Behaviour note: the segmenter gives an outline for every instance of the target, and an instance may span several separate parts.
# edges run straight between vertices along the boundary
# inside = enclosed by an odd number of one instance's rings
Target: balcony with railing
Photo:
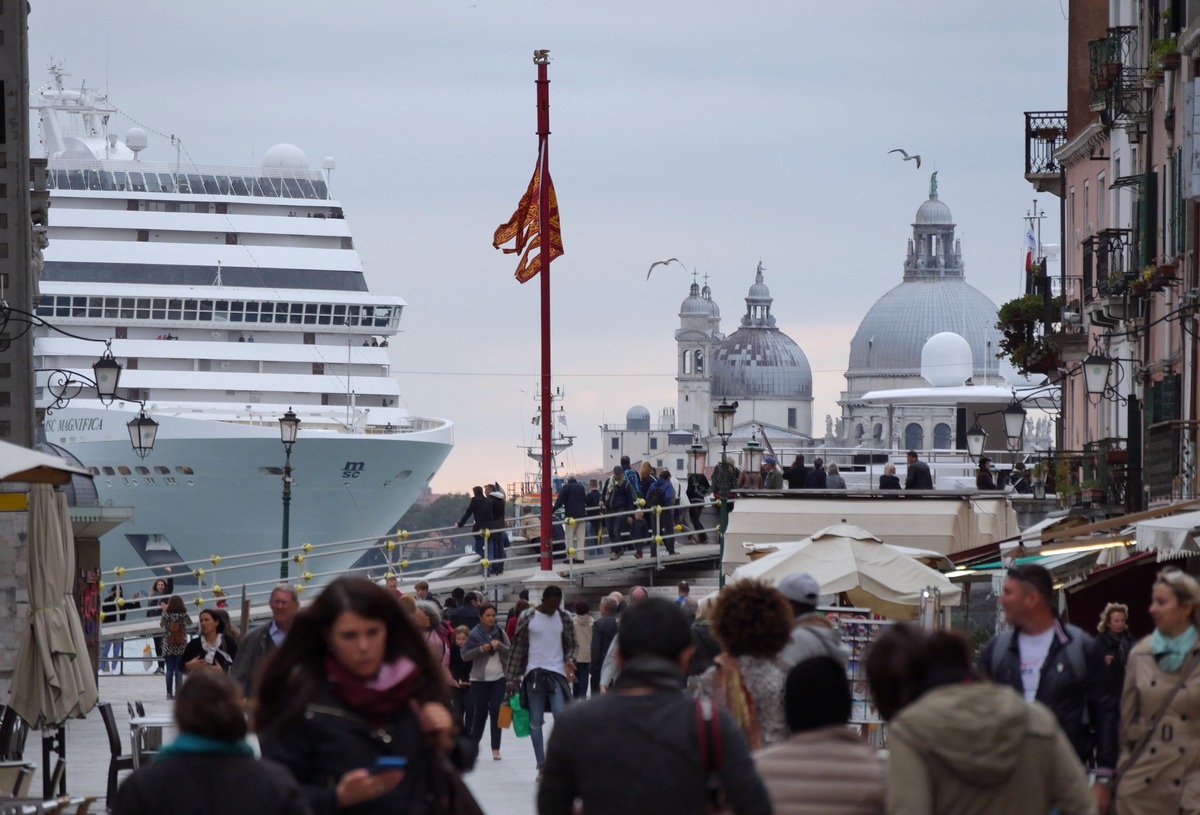
[[[1025,113],[1025,177],[1034,187],[1037,192],[1049,192],[1061,198],[1062,192],[1062,168],[1054,155],[1055,151],[1065,143],[1067,131],[1067,111],[1036,111]]]
[[[1145,113],[1145,101],[1140,81],[1146,70],[1139,55],[1138,40],[1138,30],[1136,26],[1123,26],[1108,29],[1105,38],[1089,41],[1090,106],[1093,111],[1102,113],[1102,121],[1109,126],[1126,118],[1139,116]]]

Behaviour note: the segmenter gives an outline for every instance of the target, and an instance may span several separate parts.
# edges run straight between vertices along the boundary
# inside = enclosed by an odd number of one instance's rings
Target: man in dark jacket
[[[1118,748],[1118,699],[1110,693],[1102,652],[1093,639],[1077,627],[1059,621],[1053,611],[1052,578],[1046,568],[1031,563],[1009,569],[1000,598],[1007,622],[1016,630],[994,636],[981,651],[979,669],[995,681],[1022,691],[1028,701],[1036,700],[1051,709],[1084,765],[1096,769],[1096,782],[1093,789],[1100,813],[1107,809]]]
[[[933,486],[931,474],[927,464],[919,460],[917,453],[913,450],[909,450],[907,454],[907,471],[905,485],[905,490],[933,490]]]
[[[674,508],[675,500],[675,493],[669,470],[664,469],[646,491],[646,519],[652,539],[656,532],[662,537],[669,556],[675,554]],[[653,556],[656,550],[656,543],[652,543],[651,551]],[[656,519],[655,506],[661,507]]]
[[[472,629],[480,623],[479,607],[482,599],[478,592],[470,591],[465,594],[462,605],[452,611],[449,616],[449,621],[454,628],[462,626]]]
[[[685,673],[692,650],[690,631],[681,611],[667,599],[656,598],[644,600],[625,613],[618,648],[621,673],[612,691],[585,704],[569,707],[556,717],[537,798],[537,815],[571,815],[578,799],[587,815],[689,815],[711,811],[710,780],[715,780],[725,795],[727,811],[741,815],[767,815],[772,811],[770,798],[754,766],[743,734],[730,713],[709,703],[698,702],[683,692]]]
[[[489,498],[485,495],[482,486],[474,486],[473,495],[466,510],[456,526],[460,528],[464,526],[468,518],[473,518],[472,531],[476,533],[474,537],[474,551],[481,558],[485,557],[485,540],[482,534],[483,529],[490,529],[493,523],[492,504]]]
[[[604,495],[605,513],[611,515],[606,520],[612,559],[619,558],[626,546],[621,542],[627,538],[632,526],[632,514],[614,515],[614,513],[624,513],[633,509],[635,497],[632,488],[625,478],[624,472],[620,466],[614,467],[612,477],[607,481]]]
[[[805,457],[802,455],[797,455],[792,465],[782,471],[782,475],[788,489],[804,489],[808,469],[805,465]]]
[[[826,473],[823,459],[819,457],[814,459],[813,464],[813,468],[806,474],[805,489],[825,489],[827,485],[826,482]]]
[[[688,511],[697,542],[701,544],[707,543],[708,539],[705,529],[702,524],[701,517],[704,507],[706,497],[711,489],[709,481],[702,472],[689,474],[686,487],[686,493],[689,503]]]
[[[240,642],[234,662],[230,670],[230,676],[240,684],[247,699],[252,699],[256,690],[257,679],[267,655],[283,643],[300,606],[296,590],[291,584],[283,583],[272,590],[269,600],[272,617],[271,622],[250,631]]]
[[[566,482],[560,490],[552,509],[556,511],[560,509],[564,509],[566,520],[566,541],[567,557],[578,563],[583,563],[585,558],[586,537],[587,491],[574,474],[568,474]],[[574,555],[570,554],[570,549],[574,549]]]
[[[489,574],[494,575],[502,574],[504,570],[504,562],[509,541],[506,524],[505,494],[498,482],[487,486],[487,496],[491,505],[492,521],[489,531],[486,548],[489,561]]]
[[[993,478],[990,467],[991,459],[987,457],[982,457],[979,462],[979,467],[976,479],[976,488],[979,490],[993,491],[998,488]]]
[[[619,619],[618,615],[619,603],[617,599],[611,596],[606,596],[600,600],[600,616],[594,624],[593,628],[590,659],[590,665],[595,665],[597,670],[590,672],[591,691],[594,698],[601,694],[601,668],[612,642],[616,638],[619,627]]]

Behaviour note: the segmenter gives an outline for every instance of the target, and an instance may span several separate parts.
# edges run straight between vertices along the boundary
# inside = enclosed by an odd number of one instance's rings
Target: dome
[[[794,400],[812,398],[812,371],[806,356],[798,344],[776,328],[742,327],[724,340],[717,348],[712,368],[712,398],[751,399],[785,398]]]
[[[918,209],[915,219],[915,225],[955,225],[949,207],[938,199],[934,192]]]
[[[700,295],[700,288],[698,282],[692,282],[690,289],[689,296],[681,303],[679,317],[695,316],[708,317],[711,313],[709,306],[712,301],[705,301]]]
[[[954,332],[944,332],[933,335],[924,345],[921,354],[921,374],[933,387],[950,387],[962,385],[973,374],[973,359],[970,346],[964,338]]]
[[[907,279],[882,296],[868,311],[852,340],[847,375],[917,375],[921,373],[922,353],[928,339],[939,333],[952,332],[960,336],[971,350],[974,371],[997,371],[1000,334],[995,327],[998,308],[988,297],[958,277]]]
[[[628,410],[626,414],[626,430],[635,431],[639,430],[648,431],[650,428],[650,412],[646,407],[639,405],[635,405]]]
[[[300,148],[294,145],[285,143],[276,145],[269,149],[262,159],[262,166],[265,170],[278,169],[299,170],[303,171],[309,169],[309,163],[306,155]]]

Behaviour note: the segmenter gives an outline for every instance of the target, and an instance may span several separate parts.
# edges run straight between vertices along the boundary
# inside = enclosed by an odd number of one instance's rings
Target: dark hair
[[[214,609],[203,609],[198,613],[197,618],[205,614],[206,614],[213,618],[216,625],[216,633],[221,634],[225,634],[227,630],[226,620]]]
[[[481,497],[483,494],[483,490],[481,486],[475,486],[472,488],[474,497]]]
[[[481,618],[485,612],[489,610],[498,613],[495,605],[489,601],[485,601],[479,606],[478,612]]]
[[[918,453],[914,450],[911,449],[907,451],[907,457],[916,458],[918,458]]]
[[[575,603],[574,610],[577,615],[588,615],[590,612],[590,606],[586,601],[580,600]]]
[[[774,657],[790,640],[793,621],[792,610],[786,598],[777,589],[757,580],[742,580],[724,590],[719,596],[711,625],[713,634],[730,656]]]
[[[563,595],[562,589],[560,587],[553,585],[549,585],[543,590],[542,599],[544,600],[555,597],[562,599]]]
[[[443,603],[443,610],[449,610],[458,608],[458,601],[453,597],[447,597]]]
[[[522,589],[518,594],[518,599],[529,600],[529,589]]]
[[[813,461],[813,469],[823,469],[824,465],[824,460],[820,457],[816,457]]]
[[[174,715],[180,731],[222,741],[240,741],[247,736],[247,724],[242,702],[241,690],[235,681],[223,672],[193,671],[177,690]]]
[[[465,595],[465,590],[460,586],[453,589],[451,593],[451,597],[457,601],[461,601]]]
[[[833,725],[844,725],[850,716],[852,706],[851,693],[845,669],[834,659],[822,656],[804,660],[792,668],[787,677],[785,688],[785,705],[787,722],[791,732],[803,732]]]
[[[796,456],[793,463],[793,467],[802,466],[805,462],[805,456],[801,454]]]
[[[960,683],[972,676],[971,645],[961,633],[950,631],[925,632],[913,624],[897,624],[881,635],[871,648],[866,661],[867,676],[877,709],[884,720],[889,720],[927,691],[940,686]]]
[[[662,598],[649,598],[629,608],[621,618],[620,635],[617,640],[619,653],[624,661],[643,655],[650,655],[676,661],[681,653],[692,644],[690,627],[684,615],[674,603]]]
[[[187,614],[187,609],[185,603],[178,595],[171,595],[167,601],[166,612],[167,613]]]
[[[1007,577],[1029,585],[1044,599],[1048,606],[1053,607],[1053,580],[1051,574],[1045,567],[1035,564],[1023,564],[1011,567],[1007,573]]]
[[[384,622],[386,629],[385,660],[389,662],[403,656],[415,662],[423,679],[414,692],[419,701],[435,701],[447,704],[445,684],[438,680],[442,672],[424,638],[391,593],[371,581],[356,577],[340,577],[328,585],[311,605],[298,613],[284,642],[264,665],[257,695],[259,706],[256,716],[256,729],[260,731],[279,724],[300,713],[316,694],[325,677],[324,663],[328,650],[328,633],[342,613],[349,611],[367,619]]]

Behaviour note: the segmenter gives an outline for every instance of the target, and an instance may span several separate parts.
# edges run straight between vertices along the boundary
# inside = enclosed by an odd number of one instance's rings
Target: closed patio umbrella
[[[34,484],[31,488],[29,503],[28,574],[30,617],[15,663],[11,683],[11,707],[31,726],[48,730],[60,727],[70,718],[83,718],[97,703],[98,693],[72,591],[75,572],[74,540],[65,496],[46,484]]]
[[[839,524],[822,530],[799,542],[774,544],[780,551],[738,567],[731,580],[760,579],[774,585],[790,574],[804,572],[811,574],[820,584],[822,594],[846,593],[851,602],[892,619],[913,620],[919,613],[922,591],[927,588],[939,589],[942,606],[957,605],[961,599],[961,589],[942,574],[882,541],[871,533],[850,524]]]

